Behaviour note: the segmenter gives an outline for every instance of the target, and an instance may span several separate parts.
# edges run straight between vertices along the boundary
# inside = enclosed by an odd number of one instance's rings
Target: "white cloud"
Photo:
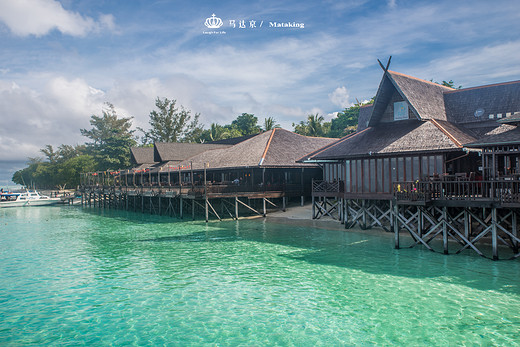
[[[38,36],[42,36],[55,29],[59,30],[61,33],[74,36],[84,36],[89,32],[98,30],[104,27],[110,29],[114,29],[114,21],[112,15],[101,15],[98,22],[91,18],[82,16],[81,14],[64,9],[60,2],[55,0],[0,0],[0,21],[4,22],[14,34],[21,36],[33,35]]]
[[[421,66],[409,72],[415,76],[426,79],[443,80],[453,80],[457,85],[461,84],[465,87],[475,86],[511,80],[511,76],[520,76],[520,66],[517,59],[520,55],[520,40],[500,44],[474,48],[469,51],[462,53],[458,51],[450,55],[446,55],[441,58],[435,59],[429,62],[427,66]]]
[[[351,104],[349,100],[349,92],[345,86],[344,86],[336,88],[333,92],[333,93],[329,94],[329,98],[332,103],[343,108],[349,107]]]
[[[54,145],[83,143],[85,139],[80,135],[79,128],[89,128],[89,122],[91,114],[100,114],[102,105],[105,100],[104,93],[90,86],[83,80],[79,79],[71,80],[59,76],[49,79],[42,90],[37,90],[9,81],[0,81],[0,111],[3,121],[0,130],[0,161],[26,159],[24,158],[39,156],[39,149],[48,144]]]

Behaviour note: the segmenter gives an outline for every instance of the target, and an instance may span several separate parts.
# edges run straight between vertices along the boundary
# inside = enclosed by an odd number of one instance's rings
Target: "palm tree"
[[[307,135],[310,136],[315,137],[319,137],[324,135],[323,126],[324,117],[319,115],[317,112],[315,115],[308,115],[307,122]]]
[[[210,137],[211,141],[215,141],[220,140],[227,138],[226,135],[228,135],[226,129],[222,126],[216,123],[212,123],[210,127]]]
[[[276,128],[280,128],[280,126],[274,118],[275,117],[266,117],[264,121],[264,131],[268,131],[273,129]]]

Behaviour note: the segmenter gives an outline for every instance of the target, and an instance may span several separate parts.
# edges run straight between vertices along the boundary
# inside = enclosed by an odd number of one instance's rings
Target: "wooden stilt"
[[[399,231],[399,222],[398,217],[399,211],[399,207],[396,203],[395,206],[393,210],[393,218],[394,235],[395,249],[399,249],[400,248]]]
[[[491,228],[492,240],[492,259],[494,260],[498,260],[498,251],[497,230],[497,210],[494,206],[491,211],[492,215],[492,224]]]
[[[447,207],[443,207],[442,212],[442,228],[443,242],[443,246],[444,254],[448,254],[448,240],[447,221]]]
[[[209,199],[205,198],[205,222],[207,223],[209,219],[208,204],[208,200]]]

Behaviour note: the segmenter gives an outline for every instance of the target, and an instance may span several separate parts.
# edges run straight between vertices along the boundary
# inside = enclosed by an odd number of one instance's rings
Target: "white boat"
[[[59,203],[62,200],[59,198],[51,198],[48,196],[39,194],[37,191],[25,191],[27,192],[13,193],[0,193],[0,208],[7,207],[39,206],[50,205]]]

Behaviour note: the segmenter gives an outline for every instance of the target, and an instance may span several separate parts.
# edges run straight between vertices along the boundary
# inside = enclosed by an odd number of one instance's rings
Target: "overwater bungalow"
[[[330,144],[335,139],[302,136],[283,129],[274,129],[254,136],[205,144],[179,143],[156,143],[153,148],[154,164],[147,167],[142,163],[134,169],[117,171],[110,173],[96,173],[84,174],[84,186],[90,194],[104,195],[106,191],[124,201],[129,208],[147,210],[162,212],[165,203],[170,211],[177,210],[181,216],[186,208],[185,204],[189,204],[193,212],[197,205],[206,211],[206,220],[209,213],[221,218],[214,205],[218,204],[224,206],[220,209],[238,219],[238,207],[264,215],[268,206],[284,209],[289,199],[298,199],[302,204],[306,197],[310,197],[312,179],[321,178],[322,170],[316,163],[297,163],[296,159],[309,152]],[[146,149],[147,160],[142,158],[139,162],[149,161],[150,151]],[[139,151],[132,151],[134,157]],[[162,201],[163,197],[169,201]]]
[[[399,230],[407,230],[413,238],[413,245],[420,244],[433,251],[436,236],[443,236],[442,251],[448,254],[448,245],[454,241],[459,245],[457,252],[470,248],[484,256],[484,251],[476,246],[478,240],[491,239],[493,259],[498,259],[498,244],[505,244],[512,252],[512,256],[518,257],[518,227],[520,156],[520,81],[495,84],[463,89],[454,89],[389,70],[382,66],[384,71],[373,105],[362,106],[357,131],[327,146],[301,158],[301,162],[318,163],[324,168],[323,180],[313,181],[313,218],[328,216],[339,220],[348,227],[358,224],[363,228],[378,226],[395,233],[395,245],[399,248]]]

